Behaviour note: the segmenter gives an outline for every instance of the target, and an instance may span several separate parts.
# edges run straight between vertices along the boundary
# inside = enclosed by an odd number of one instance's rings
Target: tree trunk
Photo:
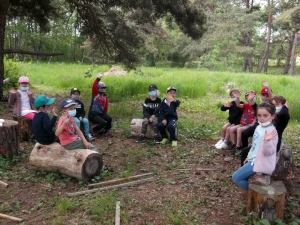
[[[265,51],[261,60],[258,67],[257,72],[258,73],[260,73],[265,63],[268,58],[270,45],[271,32],[272,16],[272,9],[271,9],[273,1],[271,0],[271,2],[270,4],[270,0],[268,0],[268,31],[266,43],[266,46]]]
[[[289,70],[291,55],[293,46],[294,39],[295,37],[295,33],[294,31],[290,39],[289,43],[289,47],[286,59],[284,70],[283,74],[284,72],[284,74],[288,74],[288,70]]]
[[[298,28],[297,31],[296,30],[293,42],[293,45],[291,53],[291,65],[289,69],[289,75],[293,75],[294,73],[295,66],[296,64],[297,50],[298,34]]]
[[[13,115],[13,120],[18,122],[19,126],[20,139],[23,141],[28,141],[29,139],[33,139],[34,135],[33,133],[32,120],[30,120],[24,117],[20,117],[15,115]]]
[[[84,180],[89,181],[95,176],[99,174],[101,170],[103,165],[102,156],[97,152],[86,149],[66,150],[59,144],[56,142],[50,145],[43,145],[36,143],[30,155],[29,163],[34,170],[44,171],[49,172],[56,172],[70,176],[80,180]]]
[[[286,144],[282,144],[280,149],[276,157],[277,161],[275,170],[272,175],[272,178],[275,180],[286,181],[289,177],[293,177],[293,161],[292,148],[291,146]]]
[[[17,122],[15,121],[9,120],[5,120],[5,121],[1,127],[0,125],[0,154],[4,156],[8,156],[11,157],[14,155],[18,155],[19,145],[19,126]]]
[[[5,34],[6,18],[10,4],[10,0],[1,0],[0,9],[0,100],[4,99],[3,98],[3,89],[4,71],[4,44]]]

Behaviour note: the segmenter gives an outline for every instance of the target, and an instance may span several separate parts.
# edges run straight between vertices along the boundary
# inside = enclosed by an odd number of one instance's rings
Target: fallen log
[[[120,225],[120,201],[117,201],[116,204],[116,208],[115,221],[115,225]]]
[[[154,179],[154,177],[149,177],[151,178],[148,178],[131,182],[121,184],[117,185],[110,186],[96,189],[89,190],[77,192],[71,193],[70,193],[65,194],[69,197],[77,196],[91,193],[103,191],[114,189],[116,189],[122,187],[134,185],[141,184],[153,181]]]
[[[83,180],[87,181],[91,180],[94,176],[98,175],[102,169],[103,163],[101,154],[97,153],[97,152],[86,149],[66,150],[59,144],[55,142],[55,143],[48,145],[41,145],[40,143],[36,143],[30,155],[29,162],[31,166],[34,170],[50,172],[56,172],[70,176],[75,178],[79,180]]]
[[[0,181],[0,185],[5,186],[3,187],[8,187],[8,184],[4,182]]]
[[[89,184],[88,187],[89,188],[93,188],[101,186],[109,185],[119,183],[121,182],[133,180],[138,178],[150,175],[152,175],[152,173],[145,173],[147,174],[143,174],[129,177],[125,178],[112,180],[104,182],[97,183],[93,184]]]
[[[18,122],[11,120],[5,120],[1,127],[0,128],[0,153],[1,155],[11,157],[15,155],[18,155],[19,147],[19,127]]]
[[[23,219],[11,216],[5,214],[1,214],[0,212],[0,218],[2,218],[17,222],[19,222],[23,221]]]

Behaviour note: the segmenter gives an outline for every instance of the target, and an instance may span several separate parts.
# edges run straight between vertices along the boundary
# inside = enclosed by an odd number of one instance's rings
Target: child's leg
[[[158,126],[157,128],[158,122],[158,118],[156,117],[154,117],[152,122],[153,130],[155,135],[158,135]]]
[[[247,157],[249,152],[251,148],[251,146],[247,147],[246,147],[241,150],[241,168],[244,164],[244,162]]]
[[[89,115],[89,120],[94,123],[97,124],[92,130],[95,132],[97,132],[101,130],[105,127],[107,122],[99,116]]]
[[[253,167],[250,162],[248,162],[233,173],[232,178],[233,182],[243,189],[247,191],[248,189],[248,178],[254,174],[256,173],[253,171]]]
[[[167,125],[167,129],[170,135],[171,142],[172,141],[177,141],[176,133],[175,133],[177,125],[176,120],[169,120]]]
[[[232,124],[231,125],[227,127],[225,134],[225,136],[224,140],[229,141],[230,139],[230,129],[236,125]]]
[[[36,113],[35,112],[31,112],[29,113],[28,113],[22,117],[32,120],[33,120],[34,116]]]
[[[76,117],[74,117],[75,122],[78,128],[80,129],[80,120]]]
[[[241,147],[241,138],[242,132],[248,128],[247,126],[242,126],[244,127],[239,127],[237,130],[237,138],[236,147]]]
[[[243,131],[242,130],[241,137],[241,144],[242,146],[240,147],[244,148],[248,146],[248,138],[253,136],[254,132],[256,128],[256,126],[251,126],[249,127]]]
[[[67,145],[63,146],[64,148],[68,150],[81,149],[86,149],[86,148],[83,143],[81,139],[76,139],[75,141]],[[95,146],[90,143],[89,142],[90,146],[90,150],[94,151],[99,152],[95,147]]]
[[[89,131],[89,122],[87,118],[82,118],[83,125],[84,129],[84,135],[87,137],[88,136],[90,132]]]
[[[168,138],[167,134],[165,130],[165,128],[166,128],[162,122],[158,122],[157,127],[160,132],[161,136],[163,137],[161,138]]]
[[[237,137],[236,132],[237,130],[240,125],[236,125],[230,128],[230,137],[231,141],[235,146],[236,142],[236,137],[237,139],[236,135]]]
[[[225,139],[226,131],[228,130],[226,129],[232,125],[231,123],[226,123],[222,128],[221,134],[221,138],[222,138],[226,140],[229,140],[227,139]]]
[[[144,118],[142,123],[142,127],[141,134],[144,135],[145,135],[147,131],[147,127],[149,123],[149,122],[148,118]]]
[[[107,122],[105,128],[106,131],[110,129],[112,127],[111,122],[112,124],[112,117],[111,117],[107,114],[103,113],[101,117]]]

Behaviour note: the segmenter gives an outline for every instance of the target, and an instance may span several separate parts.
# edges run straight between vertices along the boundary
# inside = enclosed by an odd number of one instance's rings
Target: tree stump
[[[142,125],[143,119],[132,119],[130,126],[131,135],[135,137],[139,137],[141,134]],[[150,139],[154,138],[154,131],[152,125],[148,125],[146,135],[145,133],[145,137]],[[175,132],[177,137],[178,139],[178,130],[177,126]],[[168,137],[170,137],[169,133],[166,128],[166,130]],[[161,137],[161,136],[159,133],[158,135]]]
[[[246,209],[248,214],[251,212],[256,212],[259,217],[257,218],[261,219],[266,218],[271,224],[275,217],[282,219],[283,217],[286,189],[283,182],[277,181],[272,181],[269,186],[264,186],[253,184],[249,184],[248,195],[248,200]]]
[[[23,141],[28,141],[28,140],[33,138],[34,136],[32,124],[32,120],[26,119],[28,118],[21,117],[14,115],[13,116],[13,120],[17,121],[19,124],[20,135],[20,139]]]
[[[99,175],[103,165],[102,156],[97,152],[86,149],[66,150],[59,144],[56,142],[50,145],[41,145],[40,143],[36,143],[30,155],[29,162],[31,166],[34,170],[50,172],[56,172],[70,176],[75,178],[79,180],[83,180],[87,181],[91,180],[94,176]]]
[[[277,161],[276,165],[275,170],[272,175],[272,177],[274,180],[278,180],[285,181],[289,176],[293,177],[293,169],[292,152],[292,148],[291,146],[283,143],[277,155],[276,159]]]
[[[0,154],[4,156],[8,156],[11,157],[14,155],[18,155],[19,147],[19,126],[18,122],[11,120],[5,120],[1,127],[0,128]]]

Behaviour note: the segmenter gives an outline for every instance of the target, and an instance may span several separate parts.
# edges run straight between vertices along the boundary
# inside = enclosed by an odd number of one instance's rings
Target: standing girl
[[[252,146],[245,161],[243,166],[238,169],[232,176],[233,182],[243,189],[247,191],[248,189],[248,181],[249,177],[255,174],[259,176],[264,175],[271,175],[275,169],[276,161],[276,148],[278,140],[278,135],[276,130],[272,122],[275,117],[275,113],[276,109],[273,104],[266,103],[262,103],[258,105],[257,112],[257,117],[259,124],[254,132]]]

